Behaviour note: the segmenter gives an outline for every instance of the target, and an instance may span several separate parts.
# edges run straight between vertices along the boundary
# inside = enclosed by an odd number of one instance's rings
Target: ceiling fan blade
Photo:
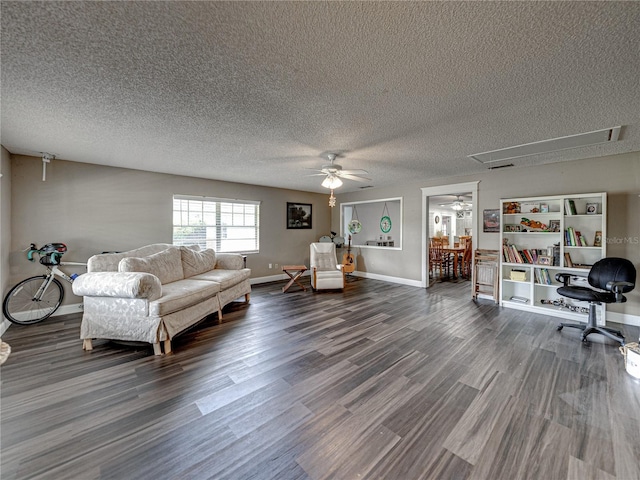
[[[304,176],[326,176],[326,174],[324,173],[316,173],[314,174],[308,174]]]
[[[340,179],[341,178],[362,182],[367,182],[371,181],[371,179],[364,177],[360,177],[348,174],[344,174],[344,172],[339,175]]]
[[[370,172],[363,170],[340,170],[341,174],[354,175],[366,175]]]

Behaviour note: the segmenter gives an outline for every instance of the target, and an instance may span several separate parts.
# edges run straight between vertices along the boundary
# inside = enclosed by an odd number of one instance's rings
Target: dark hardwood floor
[[[284,479],[640,479],[640,382],[626,373],[617,346],[604,340],[581,343],[578,330],[556,332],[557,319],[497,307],[490,301],[472,302],[469,282],[440,283],[428,290],[363,279],[352,279],[343,292],[280,291],[284,282],[254,286],[250,305],[238,303],[225,308],[225,324],[208,320],[175,340],[171,356],[154,357],[151,349],[96,340],[93,352],[83,352],[79,338],[80,315],[57,317],[29,327],[12,326],[2,338],[12,346],[12,354],[1,368],[1,479]],[[629,339],[638,339],[638,327],[620,326]]]

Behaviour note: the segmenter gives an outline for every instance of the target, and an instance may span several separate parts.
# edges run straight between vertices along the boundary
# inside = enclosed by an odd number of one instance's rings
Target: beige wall
[[[41,181],[41,159],[33,157],[14,156],[11,161],[12,207],[11,234],[6,233],[6,190],[3,182],[2,259],[6,266],[6,238],[11,238],[9,257],[11,283],[41,269],[25,261],[23,250],[29,243],[64,242],[69,246],[68,260],[85,261],[91,254],[113,250],[120,251],[155,242],[171,242],[171,201],[173,193],[261,200],[261,252],[248,258],[253,278],[275,275],[281,272],[267,268],[268,263],[308,263],[308,244],[332,230],[339,231],[339,208],[329,209],[326,195],[223,182],[55,160],[49,165],[46,182]],[[390,188],[370,189],[350,194],[337,193],[338,203],[403,196],[403,251],[356,249],[358,270],[420,282],[422,267],[422,187],[478,181],[478,211],[498,207],[500,198],[608,191],[608,255],[630,258],[640,270],[640,151],[628,154],[528,168],[497,170],[478,175],[443,178]],[[313,203],[313,230],[287,230],[285,223],[286,201]],[[636,314],[640,311],[640,288],[629,294],[629,304],[614,306],[611,310]],[[479,248],[498,248],[498,233],[481,233],[476,225],[474,229]],[[7,161],[3,149],[3,171]],[[77,297],[64,302],[78,302]]]
[[[0,291],[3,292],[2,299],[4,298],[4,294],[10,286],[9,265],[9,255],[11,240],[11,165],[9,152],[4,147],[0,147],[1,152],[0,171],[1,176],[0,181]]]
[[[186,194],[261,201],[260,254],[248,255],[247,264],[252,270],[252,278],[283,274],[280,269],[268,269],[268,264],[308,263],[309,244],[329,232],[331,214],[326,195],[304,192],[224,182],[57,160],[52,161],[47,168],[47,182],[42,182],[42,163],[40,157],[12,156],[13,203],[10,260],[12,282],[41,271],[41,266],[28,264],[22,251],[32,242],[39,245],[50,242],[63,242],[69,248],[64,260],[73,261],[86,261],[89,256],[106,251],[122,251],[153,243],[172,243],[172,194]],[[312,203],[313,229],[286,230],[286,202]],[[80,302],[66,288],[70,298],[65,299],[65,304]]]
[[[640,272],[640,151],[626,154],[540,166],[494,170],[479,175],[442,178],[395,187],[366,190],[349,194],[336,192],[338,203],[402,196],[404,213],[403,251],[356,249],[357,269],[373,274],[387,275],[421,282],[422,266],[422,187],[428,187],[478,181],[478,211],[480,216],[484,209],[497,209],[501,198],[595,192],[608,192],[607,255],[629,258]],[[499,248],[499,233],[482,233],[476,218],[474,226],[475,248],[495,249]],[[611,307],[611,311],[624,312],[640,316],[640,288],[636,288],[628,297],[629,303]],[[338,231],[340,219],[339,207],[332,214],[332,229]]]

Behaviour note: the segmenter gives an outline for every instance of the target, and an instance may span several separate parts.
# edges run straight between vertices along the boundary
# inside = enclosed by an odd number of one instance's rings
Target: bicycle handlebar
[[[31,243],[27,253],[27,257],[29,261],[34,261],[33,255],[36,253],[41,257],[40,262],[45,265],[50,264],[55,265],[59,264],[60,259],[67,249],[66,245],[59,243],[52,243],[46,244],[39,249],[38,249],[34,243]]]

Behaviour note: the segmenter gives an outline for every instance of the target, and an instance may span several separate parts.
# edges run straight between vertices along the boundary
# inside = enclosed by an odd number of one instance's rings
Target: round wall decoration
[[[434,219],[434,221],[437,225],[440,221],[440,217],[436,215]]]
[[[392,226],[392,222],[389,213],[387,205],[385,201],[380,222],[380,226],[381,230],[383,233],[387,233],[391,230]]]
[[[380,225],[381,231],[384,233],[388,233],[391,229],[392,228],[392,224],[391,220],[389,216],[384,216],[381,218]]]
[[[356,219],[354,219],[350,221],[348,225],[348,229],[351,234],[355,234],[359,233],[362,229],[362,224]]]

